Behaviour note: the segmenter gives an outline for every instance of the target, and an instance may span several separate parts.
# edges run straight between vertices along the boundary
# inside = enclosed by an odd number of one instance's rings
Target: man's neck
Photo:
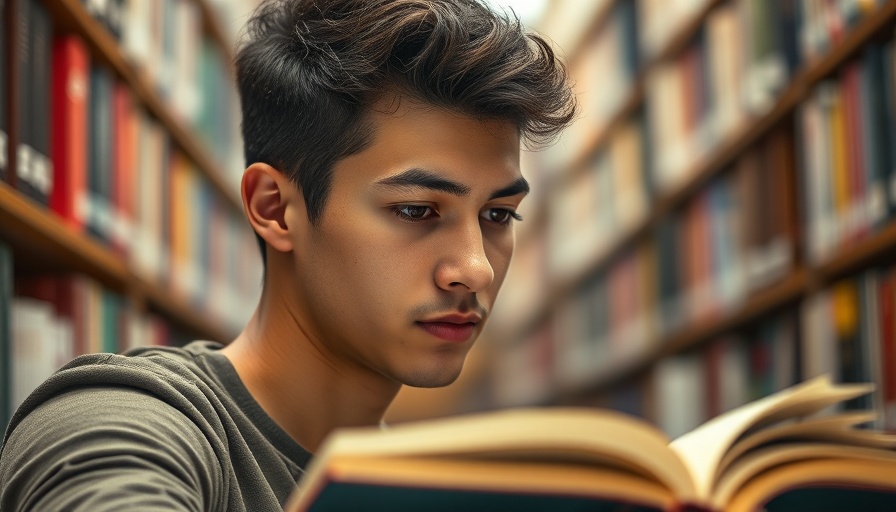
[[[400,388],[400,384],[360,368],[340,364],[327,354],[323,353],[295,324],[295,319],[284,311],[278,311],[276,306],[266,309],[264,300],[243,332],[221,352],[230,360],[244,384],[265,412],[296,441],[313,454],[330,432],[339,427],[375,426],[380,424],[385,413]],[[268,304],[283,304],[271,300]]]

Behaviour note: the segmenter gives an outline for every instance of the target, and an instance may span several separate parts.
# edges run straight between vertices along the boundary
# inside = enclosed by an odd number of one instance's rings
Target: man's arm
[[[96,387],[81,389],[58,396],[41,405],[18,424],[0,455],[0,509],[11,512],[17,511],[82,510],[96,512],[119,510],[163,510],[194,511],[223,509],[225,496],[220,465],[210,444],[198,427],[173,406],[137,389]]]

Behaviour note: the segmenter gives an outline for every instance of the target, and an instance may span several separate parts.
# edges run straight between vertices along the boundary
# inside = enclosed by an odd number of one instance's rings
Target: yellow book
[[[347,510],[432,511],[451,510],[578,511],[583,510],[672,511],[835,510],[882,510],[896,510],[896,436],[855,427],[872,419],[874,414],[854,411],[819,415],[832,406],[872,391],[870,385],[834,385],[824,376],[730,411],[673,441],[646,422],[618,413],[594,409],[554,408],[508,410],[378,429],[349,429],[337,432],[324,443],[285,509],[289,512]]]

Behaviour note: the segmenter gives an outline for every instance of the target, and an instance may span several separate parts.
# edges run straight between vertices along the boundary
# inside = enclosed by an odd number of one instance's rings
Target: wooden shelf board
[[[130,87],[149,112],[159,119],[178,146],[186,153],[208,180],[237,212],[242,212],[242,203],[238,194],[224,181],[223,172],[196,135],[183,124],[163,102],[145,78],[127,61],[115,40],[102,25],[92,18],[78,0],[54,0],[46,2],[57,26],[81,35],[91,50],[93,58],[111,67]]]
[[[88,275],[112,290],[144,300],[154,308],[163,312],[168,319],[197,335],[226,342],[232,339],[232,333],[203,318],[202,313],[176,294],[163,289],[136,276],[124,259],[83,233],[76,232],[44,207],[33,202],[5,184],[0,182],[0,238],[11,243],[19,258],[27,258],[22,265],[17,260],[15,264],[35,271],[76,272]]]
[[[880,8],[877,14],[867,17],[826,56],[812,63],[802,71],[797,73],[769,111],[754,120],[750,120],[728,137],[705,158],[698,162],[684,174],[692,177],[683,185],[653,201],[654,207],[648,217],[620,235],[611,249],[596,255],[593,261],[585,266],[582,273],[559,284],[547,293],[549,300],[545,301],[544,309],[552,310],[564,298],[574,292],[580,282],[588,276],[597,272],[646,236],[658,221],[693,197],[704,184],[723,171],[745,150],[756,143],[774,127],[792,113],[801,99],[821,80],[825,78],[855,54],[865,40],[890,25],[896,17],[896,2],[891,2]],[[521,333],[529,332],[551,317],[550,311],[539,311],[533,320],[522,326]],[[840,262],[830,263],[832,269],[844,265],[851,257],[843,256]],[[821,275],[828,275],[832,271],[822,271]]]
[[[3,239],[12,243],[19,254],[28,256],[30,262],[42,267],[65,268],[87,274],[110,287],[120,291],[127,289],[131,275],[124,261],[85,234],[76,232],[64,225],[62,221],[44,207],[35,203],[4,183],[0,183],[0,233]]]
[[[826,260],[813,268],[813,274],[821,285],[844,277],[871,264],[891,262],[896,254],[896,222],[892,221],[879,232],[870,235],[865,238],[852,242],[841,244],[844,249],[836,253]]]
[[[692,19],[684,23],[670,39],[669,43],[654,57],[646,63],[633,81],[629,94],[618,110],[595,134],[586,144],[570,166],[573,173],[585,166],[595,151],[606,143],[610,136],[622,126],[626,120],[636,112],[644,102],[647,75],[650,70],[681,52],[689,41],[695,36],[706,19],[715,7],[725,0],[710,0]],[[600,14],[596,23],[586,32],[589,36],[602,27],[617,0],[611,0]],[[583,53],[584,39],[576,48],[575,52],[570,59],[571,63]],[[561,176],[570,173],[560,173]]]

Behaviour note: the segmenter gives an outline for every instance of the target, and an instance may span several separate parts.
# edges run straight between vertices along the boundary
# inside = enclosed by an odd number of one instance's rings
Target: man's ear
[[[244,171],[241,183],[241,192],[244,209],[248,219],[256,233],[264,239],[272,249],[282,252],[290,252],[293,248],[293,239],[288,232],[290,228],[300,228],[300,226],[290,226],[287,220],[287,208],[297,208],[301,214],[305,214],[304,200],[296,185],[278,170],[264,163],[254,163]]]

